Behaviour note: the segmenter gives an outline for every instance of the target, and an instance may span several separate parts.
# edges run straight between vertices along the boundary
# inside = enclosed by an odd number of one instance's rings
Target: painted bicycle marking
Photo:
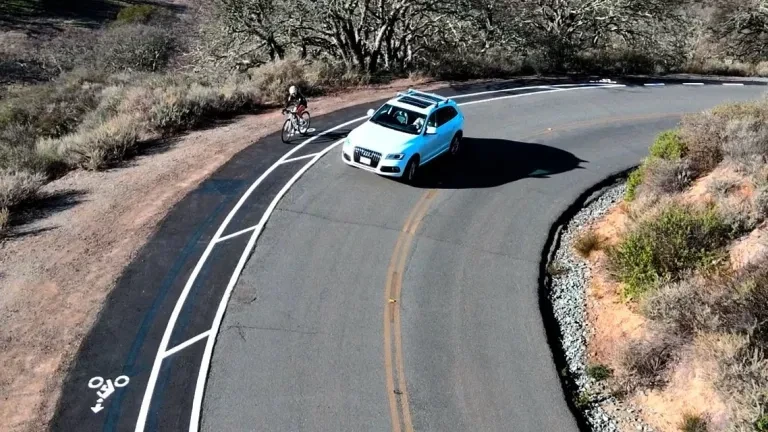
[[[96,393],[98,397],[96,405],[90,408],[95,414],[104,409],[102,403],[117,390],[115,388],[121,388],[126,386],[130,380],[128,376],[122,375],[113,380],[109,379],[105,379],[99,376],[92,377],[88,383],[88,387],[92,389],[100,389]]]

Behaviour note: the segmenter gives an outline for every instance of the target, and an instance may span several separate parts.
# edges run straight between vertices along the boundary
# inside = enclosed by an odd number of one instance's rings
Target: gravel
[[[567,362],[567,372],[577,387],[577,399],[592,430],[596,432],[615,432],[628,429],[619,425],[626,425],[629,416],[630,430],[649,432],[653,430],[641,421],[630,408],[625,407],[621,410],[623,419],[616,419],[604,406],[621,406],[620,402],[610,395],[604,387],[586,374],[587,342],[590,330],[586,318],[586,290],[590,276],[587,262],[573,252],[572,243],[576,235],[585,227],[604,215],[623,199],[626,188],[624,180],[594,193],[587,201],[582,209],[561,229],[549,261],[549,298],[552,303],[554,315],[558,324],[561,346]]]

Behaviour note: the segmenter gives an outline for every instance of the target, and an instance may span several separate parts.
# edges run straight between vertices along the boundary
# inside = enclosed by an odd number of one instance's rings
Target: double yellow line
[[[412,242],[424,216],[429,208],[431,202],[437,194],[437,190],[430,190],[423,194],[409,215],[398,237],[388,268],[385,289],[384,330],[384,345],[386,382],[393,432],[401,432],[401,426],[407,432],[413,432],[413,428],[404,369],[402,343],[401,318],[399,306],[402,287],[402,278]],[[394,382],[397,375],[397,383]]]

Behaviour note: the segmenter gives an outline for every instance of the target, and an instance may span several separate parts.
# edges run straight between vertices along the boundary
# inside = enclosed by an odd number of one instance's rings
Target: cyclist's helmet
[[[289,89],[289,93],[292,95],[296,95],[297,94],[297,90],[296,86],[292,85]]]

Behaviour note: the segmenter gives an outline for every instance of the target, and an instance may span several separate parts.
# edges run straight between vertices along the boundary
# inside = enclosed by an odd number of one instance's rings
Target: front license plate
[[[365,165],[369,165],[371,164],[371,160],[370,158],[362,157],[361,155],[360,159],[360,163]]]

